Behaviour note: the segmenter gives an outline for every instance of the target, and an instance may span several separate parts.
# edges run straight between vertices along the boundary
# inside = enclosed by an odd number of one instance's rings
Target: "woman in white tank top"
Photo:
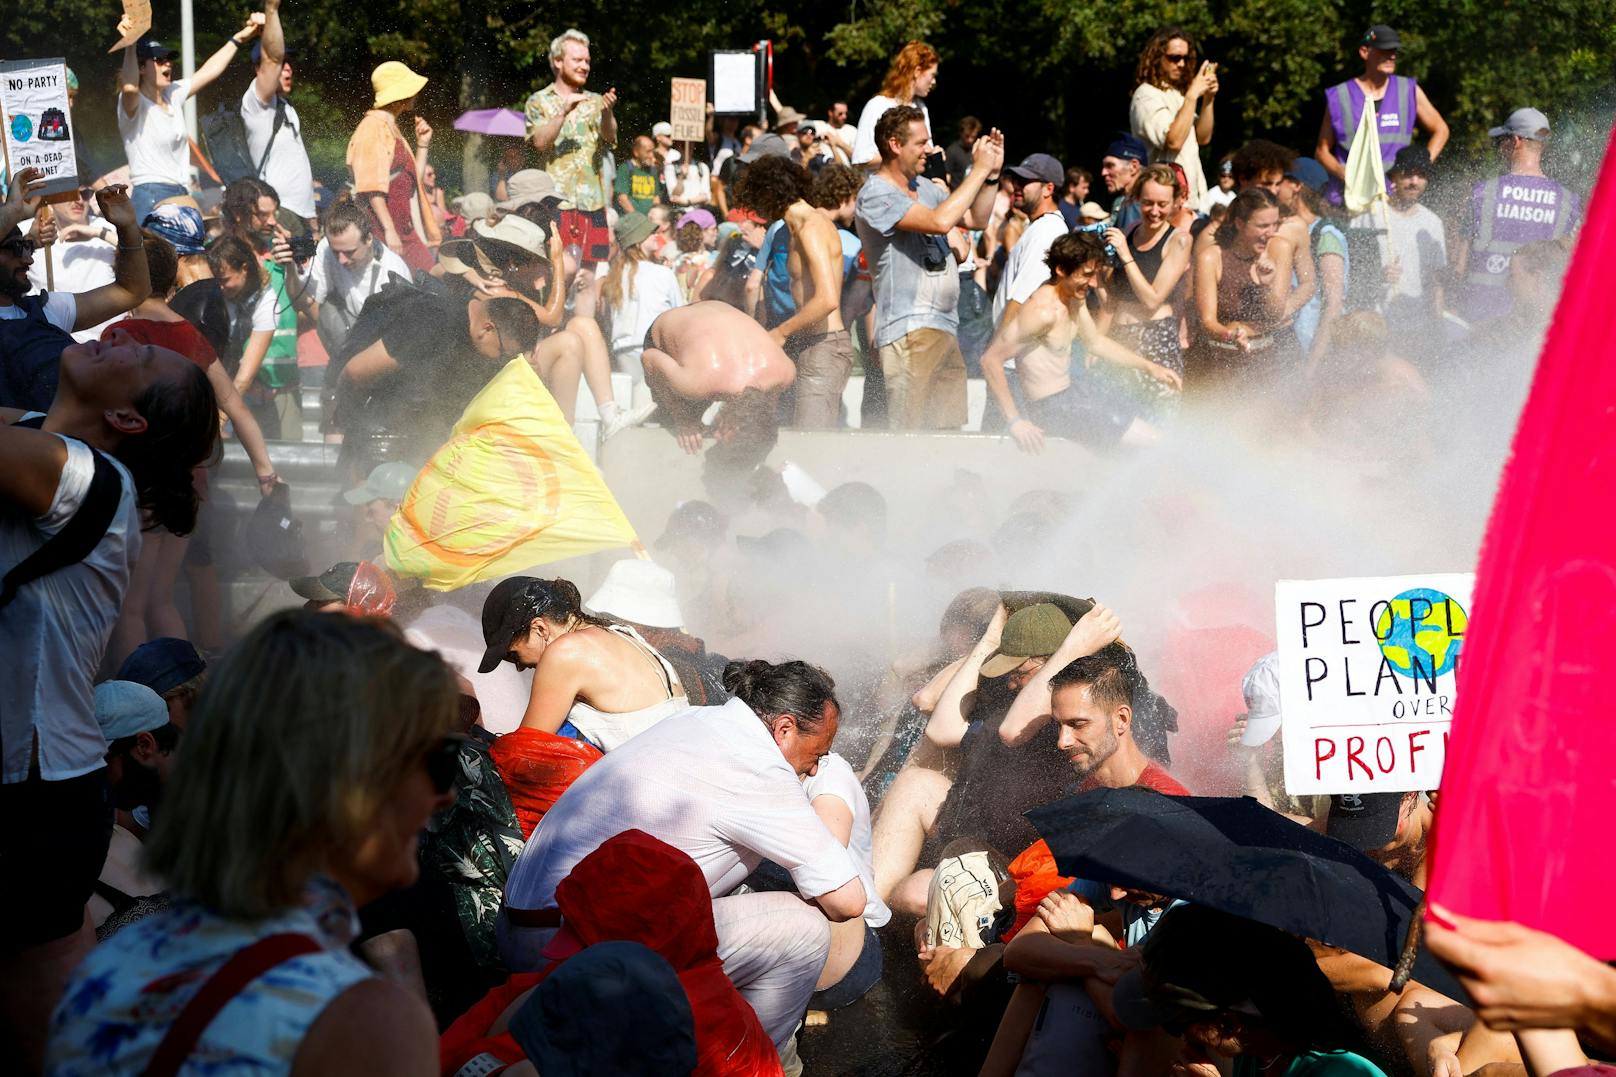
[[[522,726],[550,733],[574,734],[607,752],[665,718],[690,706],[674,668],[631,627],[585,612],[577,589],[570,581],[513,577],[498,584],[484,603],[483,626],[487,650],[480,668],[486,673],[503,661],[511,661],[519,669],[534,668],[535,675]]]

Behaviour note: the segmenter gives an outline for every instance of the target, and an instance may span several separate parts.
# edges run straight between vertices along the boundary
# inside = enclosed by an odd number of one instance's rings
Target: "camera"
[[[310,261],[315,255],[319,242],[309,235],[288,237],[287,243],[294,260],[301,263]]]
[[[1113,226],[1105,221],[1079,225],[1071,229],[1071,233],[1088,233],[1102,236]],[[1105,245],[1105,254],[1114,262],[1118,262],[1118,254],[1115,246],[1108,241]]]

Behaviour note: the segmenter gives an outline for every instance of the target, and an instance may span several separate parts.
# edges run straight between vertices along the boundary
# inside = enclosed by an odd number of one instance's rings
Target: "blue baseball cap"
[[[1120,132],[1118,136],[1107,148],[1104,155],[1121,159],[1132,159],[1144,164],[1148,159],[1148,147],[1141,139],[1129,132]]]
[[[179,204],[170,203],[155,207],[142,223],[142,227],[163,238],[173,245],[179,255],[205,254],[206,232],[201,213],[195,207]]]
[[[170,722],[167,706],[163,699],[149,687],[130,681],[112,680],[96,685],[94,689],[94,710],[96,719],[108,743],[160,728]]]
[[[143,62],[147,60],[172,60],[179,56],[178,51],[165,46],[156,38],[148,37],[138,42],[135,47],[138,61]]]
[[[263,48],[261,39],[254,43],[250,54],[251,62],[255,67],[261,62]],[[283,46],[283,63],[292,60],[296,55],[298,50],[289,46]]]
[[[1298,157],[1293,161],[1291,167],[1285,172],[1285,177],[1294,180],[1315,191],[1322,191],[1329,178],[1327,171],[1316,159],[1309,157]]]
[[[171,637],[161,637],[149,641],[136,648],[126,659],[117,672],[117,679],[143,685],[161,696],[198,676],[205,671],[206,665],[191,643],[183,639]]]

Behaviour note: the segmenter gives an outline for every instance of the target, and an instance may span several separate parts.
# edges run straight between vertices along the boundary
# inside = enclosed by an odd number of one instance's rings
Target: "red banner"
[[[1430,900],[1466,916],[1519,922],[1554,934],[1602,960],[1616,959],[1616,920],[1603,903],[1616,893],[1616,861],[1610,835],[1616,812],[1616,301],[1616,153],[1608,150],[1521,417],[1484,542],[1433,840]]]

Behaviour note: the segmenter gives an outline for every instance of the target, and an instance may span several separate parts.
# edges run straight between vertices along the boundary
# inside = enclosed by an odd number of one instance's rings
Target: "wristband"
[[[129,245],[118,244],[116,250],[124,252],[131,252],[144,250],[144,246],[142,242],[141,244]]]

